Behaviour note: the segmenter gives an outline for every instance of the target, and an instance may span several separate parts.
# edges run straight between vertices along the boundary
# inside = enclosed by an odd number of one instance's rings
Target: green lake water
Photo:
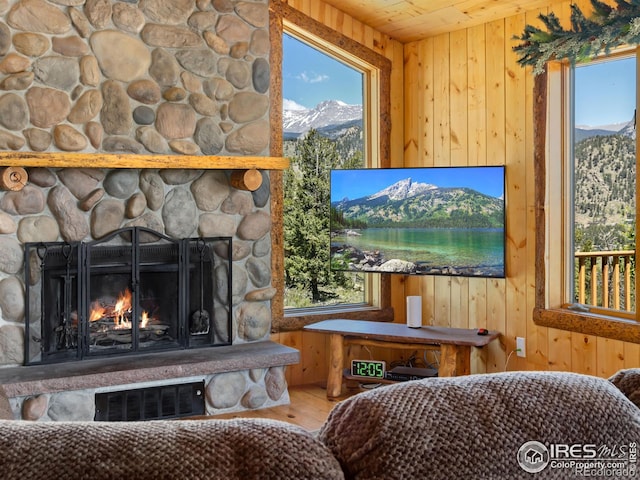
[[[397,259],[438,267],[443,266],[472,267],[479,266],[504,268],[504,229],[449,229],[417,228],[370,228],[363,230],[359,230],[360,236],[348,236],[344,235],[332,237],[332,244],[345,244],[350,245],[362,251],[379,251],[383,253],[386,260]]]

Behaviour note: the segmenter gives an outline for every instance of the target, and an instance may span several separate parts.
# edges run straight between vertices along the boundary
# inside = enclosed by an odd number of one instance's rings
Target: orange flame
[[[127,288],[125,291],[120,293],[118,299],[112,309],[105,307],[98,301],[92,302],[90,310],[89,321],[94,322],[110,316],[110,311],[112,313],[115,329],[128,329],[132,327],[131,322],[127,317],[132,311],[132,292]],[[145,311],[143,311],[140,320],[140,327],[144,328],[152,321],[152,317]]]
[[[148,324],[150,320],[149,314],[145,311],[143,311],[141,315],[140,326],[141,328],[145,328]]]
[[[126,320],[126,313],[131,311],[132,307],[132,295],[130,290],[126,289],[124,292],[120,293],[118,300],[115,305],[114,311],[115,315],[114,320],[116,328],[131,328],[131,323]]]
[[[89,320],[90,322],[94,322],[99,320],[105,316],[106,312],[106,308],[105,308],[97,301],[96,301],[92,303],[90,313]]]

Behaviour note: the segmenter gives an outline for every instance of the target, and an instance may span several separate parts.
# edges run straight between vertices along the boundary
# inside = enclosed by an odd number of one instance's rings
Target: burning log
[[[90,343],[94,345],[100,345],[111,344],[114,342],[121,344],[132,343],[132,328],[113,328],[113,321],[105,319],[91,323]],[[171,340],[172,338],[167,334],[171,326],[164,324],[153,324],[153,325],[139,329],[139,341],[150,341]]]

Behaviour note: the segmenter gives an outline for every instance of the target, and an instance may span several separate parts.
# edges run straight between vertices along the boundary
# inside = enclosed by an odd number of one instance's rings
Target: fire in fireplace
[[[115,232],[98,241],[69,243],[65,242],[29,243],[25,245],[25,278],[27,305],[25,333],[25,365],[76,360],[101,355],[124,354],[231,344],[231,237],[173,239],[144,227],[128,227]]]

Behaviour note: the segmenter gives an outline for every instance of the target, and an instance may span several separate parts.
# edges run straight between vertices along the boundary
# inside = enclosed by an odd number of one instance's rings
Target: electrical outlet
[[[516,353],[518,357],[526,357],[526,345],[525,338],[521,337],[516,337]]]

